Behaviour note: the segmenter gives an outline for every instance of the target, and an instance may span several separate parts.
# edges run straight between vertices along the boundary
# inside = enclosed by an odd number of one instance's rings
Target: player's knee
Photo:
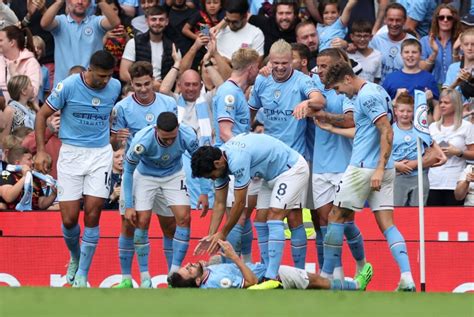
[[[176,217],[176,225],[182,227],[190,227],[190,225],[191,217],[189,213],[187,213],[179,217]]]
[[[66,229],[71,229],[77,225],[77,219],[74,218],[76,217],[64,217],[63,215],[63,224]]]

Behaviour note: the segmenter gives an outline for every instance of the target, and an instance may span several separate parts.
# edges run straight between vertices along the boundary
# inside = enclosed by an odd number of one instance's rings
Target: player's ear
[[[202,281],[200,277],[197,277],[195,280],[196,285],[199,287]]]
[[[217,169],[221,168],[225,166],[225,160],[223,156],[221,156],[218,160],[214,160],[214,167]]]

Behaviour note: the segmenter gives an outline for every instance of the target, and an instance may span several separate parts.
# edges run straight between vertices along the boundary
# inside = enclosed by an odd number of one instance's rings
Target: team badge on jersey
[[[161,156],[161,160],[165,161],[169,160],[170,157],[169,154],[163,154],[165,155]]]
[[[279,90],[275,90],[274,95],[275,99],[279,99],[281,95],[281,91]]]
[[[84,30],[84,34],[88,36],[92,35],[93,33],[93,29],[90,27],[86,27]]]
[[[100,105],[101,101],[99,98],[95,97],[93,97],[91,102],[94,107],[96,107]]]
[[[412,138],[411,137],[410,135],[406,135],[404,138],[404,141],[408,143],[409,142],[410,142]]]
[[[230,288],[231,286],[231,280],[228,278],[224,278],[220,280],[220,286],[223,288]]]
[[[395,46],[393,47],[391,47],[389,51],[389,54],[391,58],[395,58],[397,56],[398,52],[398,48]]]
[[[154,114],[150,113],[147,113],[145,117],[145,119],[148,123],[152,123],[155,119],[155,118]]]
[[[63,89],[63,83],[61,82],[59,83],[58,83],[56,87],[56,91],[59,92]]]
[[[136,144],[134,148],[134,152],[139,155],[143,153],[145,151],[145,147],[144,146],[140,144]]]
[[[235,99],[233,95],[226,95],[224,99],[225,104],[228,105],[233,105],[235,103]]]

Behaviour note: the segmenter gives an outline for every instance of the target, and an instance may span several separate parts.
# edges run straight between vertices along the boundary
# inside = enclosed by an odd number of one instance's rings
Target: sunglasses
[[[451,15],[440,15],[438,16],[437,17],[438,21],[444,21],[442,20],[453,21],[454,19],[455,18]]]

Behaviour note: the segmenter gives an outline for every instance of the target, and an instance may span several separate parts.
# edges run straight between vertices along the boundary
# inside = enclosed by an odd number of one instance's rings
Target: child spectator
[[[114,152],[111,178],[109,199],[105,201],[104,209],[115,210],[119,208],[120,195],[122,176],[123,168],[123,164],[124,148],[120,148]]]
[[[319,12],[323,19],[323,24],[318,24],[317,29],[319,37],[319,52],[326,48],[335,47],[333,48],[347,46],[347,43],[343,40],[347,33],[347,27],[353,7],[356,5],[358,0],[349,0],[341,15],[337,0],[323,0],[319,5]]]
[[[14,172],[2,171],[2,176],[0,179],[0,185],[2,196],[0,199],[0,203],[6,204],[6,210],[15,210],[15,208],[22,198],[24,193],[24,185],[27,173],[31,171],[33,163],[31,154],[27,149],[20,146],[15,146],[9,150],[7,158],[7,163],[17,165],[22,165],[22,172]],[[55,191],[48,197],[44,196],[41,183],[38,179],[33,178],[32,201],[32,206],[33,210],[43,210],[48,208],[54,201],[56,197],[56,193]]]
[[[367,21],[355,21],[352,26],[350,37],[357,50],[352,54],[348,54],[349,58],[359,63],[362,67],[362,71],[359,76],[367,80],[378,84],[381,80],[382,62],[382,56],[381,52],[368,46],[368,45],[372,38],[372,31],[373,25]]]
[[[48,68],[44,65],[40,63],[42,76],[42,83],[39,89],[38,94],[38,99],[40,104],[43,104],[46,99],[49,95],[51,89],[50,85],[49,76],[49,72]],[[46,48],[44,40],[38,36],[33,36],[33,40],[35,51],[35,55],[39,63],[44,56],[45,56]]]

